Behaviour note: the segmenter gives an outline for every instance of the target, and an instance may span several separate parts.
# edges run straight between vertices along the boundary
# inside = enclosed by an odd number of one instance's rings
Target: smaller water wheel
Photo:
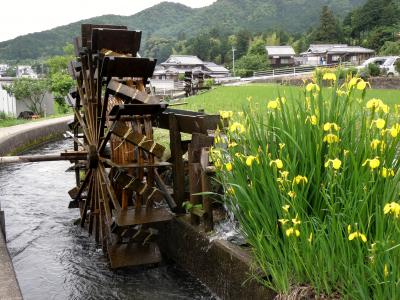
[[[173,217],[169,210],[177,208],[159,175],[158,168],[170,167],[170,163],[161,161],[165,148],[153,140],[153,125],[160,114],[167,108],[167,104],[147,92],[148,79],[152,76],[157,60],[138,57],[137,54],[140,46],[141,32],[128,30],[122,26],[104,26],[85,24],[82,28],[82,37],[75,40],[75,46],[77,61],[71,63],[70,72],[77,83],[77,91],[68,95],[75,112],[74,122],[69,125],[73,131],[74,151],[83,150],[87,152],[87,161],[77,161],[75,167],[77,186],[69,192],[72,199],[70,208],[79,208],[81,217],[80,223],[82,227],[87,226],[90,234],[100,243],[110,259],[112,268],[156,263],[161,260],[160,251],[153,240],[158,231],[151,225],[169,220]]]

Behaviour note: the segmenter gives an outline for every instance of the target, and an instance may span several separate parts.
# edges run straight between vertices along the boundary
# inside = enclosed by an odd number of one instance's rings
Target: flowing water
[[[85,230],[73,224],[80,212],[67,209],[69,199],[67,191],[74,186],[74,173],[65,172],[71,163],[59,161],[4,166],[0,168],[0,200],[6,216],[7,241],[24,299],[132,299],[136,300],[147,299],[215,299],[200,282],[175,265],[166,263],[156,267],[114,271],[110,270],[106,259]],[[46,154],[55,153],[71,148],[71,141],[58,141],[29,152],[29,154]]]

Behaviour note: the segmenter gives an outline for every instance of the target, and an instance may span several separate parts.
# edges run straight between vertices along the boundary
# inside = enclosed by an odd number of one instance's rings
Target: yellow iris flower
[[[255,156],[249,155],[251,156],[247,156],[246,161],[246,165],[250,167],[251,167],[253,163],[255,160],[258,161],[258,158]]]
[[[379,157],[375,157],[374,159],[367,159],[362,165],[362,166],[366,166],[368,163],[371,170],[378,168],[380,166],[380,162]]]
[[[365,244],[367,242],[367,238],[365,234],[359,233],[361,232],[355,231],[357,232],[350,233],[348,237],[348,240],[352,241],[353,240],[356,238],[357,238],[361,239]]]
[[[331,166],[332,167],[336,170],[339,170],[342,164],[341,160],[337,158],[333,159],[334,160],[330,159],[327,159],[329,160],[325,162],[324,166],[327,168]]]
[[[389,177],[393,177],[395,174],[393,169],[383,167],[381,173],[382,177],[386,178]]]
[[[225,164],[225,167],[228,172],[231,172],[233,168],[233,166],[231,162],[229,162]]]
[[[324,137],[323,141],[329,143],[327,144],[338,143],[340,141],[339,137],[337,135],[333,134],[328,134]]]
[[[300,183],[307,184],[308,182],[308,180],[306,176],[298,175],[293,179],[293,183],[298,184],[296,185],[302,184]]]
[[[233,111],[220,111],[220,116],[224,119],[228,119],[232,117],[233,115]]]
[[[374,125],[379,129],[383,129],[385,127],[386,123],[387,122],[383,119],[379,118],[380,119],[373,120],[371,123],[371,129]]]
[[[285,233],[287,234],[285,235],[289,237],[293,235],[294,236],[299,237],[300,235],[300,231],[297,229],[293,227],[289,227],[291,228],[287,229]]]
[[[241,124],[237,122],[234,122],[230,127],[230,131],[232,132],[236,132],[243,133],[245,132],[245,127]]]
[[[390,109],[388,105],[384,104],[382,100],[374,98],[367,102],[366,107],[368,109],[374,110],[374,111],[378,112],[382,110],[384,113],[388,113]]]
[[[310,91],[319,92],[320,90],[320,88],[318,84],[313,83],[309,83],[308,85],[307,83],[306,90],[308,92],[312,92]]]
[[[336,74],[334,73],[325,73],[323,76],[323,80],[327,80],[336,81]]]
[[[280,109],[280,105],[279,100],[271,100],[273,101],[269,101],[267,105],[267,108],[272,110],[276,109]]]
[[[400,216],[400,204],[395,202],[390,202],[392,203],[387,203],[384,207],[384,214],[390,214],[394,215],[395,218],[399,218]]]
[[[287,219],[278,219],[278,222],[282,224],[283,225],[284,225],[288,222],[290,221]]]
[[[269,165],[271,165],[269,166],[275,165],[277,169],[281,169],[283,168],[283,164],[282,160],[278,159],[274,160],[272,160]]]
[[[310,122],[310,124],[315,126],[316,124],[317,126],[318,120],[316,115],[310,115],[312,116],[307,116],[306,121],[305,119],[305,123]]]

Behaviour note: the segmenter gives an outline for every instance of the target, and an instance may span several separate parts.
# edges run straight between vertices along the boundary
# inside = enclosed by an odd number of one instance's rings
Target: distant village
[[[236,79],[234,67],[230,70],[224,66],[211,62],[201,60],[199,57],[191,55],[171,55],[167,60],[157,65],[150,81],[153,92],[161,96],[176,97],[177,92],[184,96],[190,95],[194,89],[201,89],[205,80],[210,80],[214,83],[219,83],[228,82]],[[321,66],[332,65],[342,63],[349,63],[356,66],[375,55],[375,51],[370,49],[357,46],[351,46],[344,44],[310,44],[308,50],[297,55],[291,46],[265,46],[265,52],[268,58],[269,64],[268,68],[273,69],[291,68],[305,66]],[[0,110],[16,117],[22,111],[26,110],[26,107],[14,99],[2,88],[2,85],[9,84],[16,78],[31,78],[35,79],[40,77],[30,65],[20,65],[15,68],[15,76],[11,77],[7,76],[10,66],[6,64],[0,64]],[[48,105],[47,114],[52,112],[52,105]]]

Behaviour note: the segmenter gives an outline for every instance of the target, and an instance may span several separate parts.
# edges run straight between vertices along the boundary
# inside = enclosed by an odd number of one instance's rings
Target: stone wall
[[[372,88],[377,89],[400,89],[400,76],[396,76],[398,77],[377,77],[371,78],[368,80],[370,83]]]

